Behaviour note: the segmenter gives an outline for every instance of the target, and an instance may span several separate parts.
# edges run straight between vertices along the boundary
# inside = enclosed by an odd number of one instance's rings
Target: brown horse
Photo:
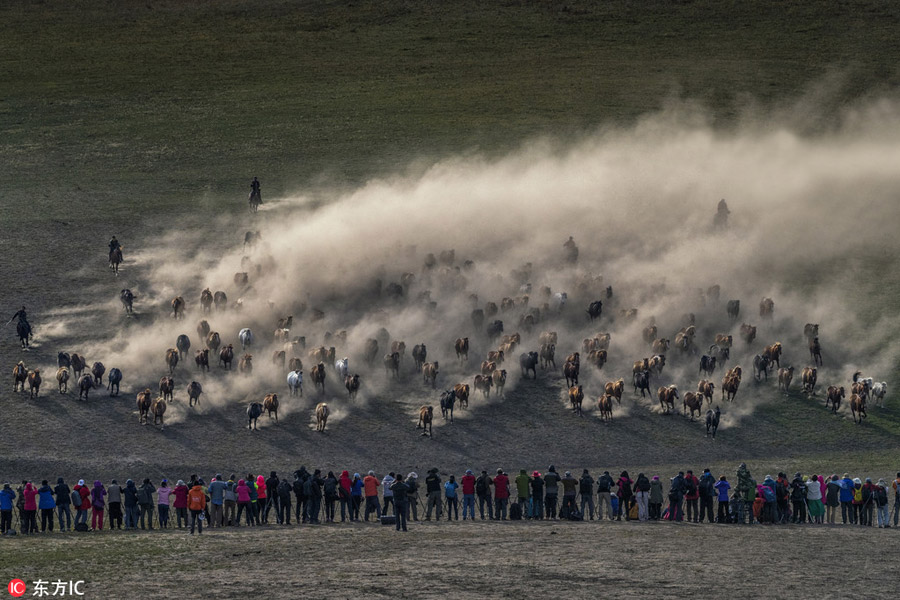
[[[458,383],[452,388],[460,404],[460,408],[468,408],[468,402],[470,390],[470,385],[463,383]]]
[[[194,406],[195,402],[199,406],[200,397],[203,392],[202,386],[199,382],[193,381],[187,386],[187,392],[189,396],[189,405],[190,407]]]
[[[386,354],[383,358],[383,362],[385,369],[386,375],[399,379],[400,354],[394,351],[392,354]]]
[[[348,397],[351,399],[355,398],[359,389],[360,385],[359,374],[350,375],[348,374],[345,378],[345,386],[348,392]]]
[[[495,387],[497,391],[497,395],[502,397],[504,394],[504,390],[505,384],[507,380],[507,374],[506,370],[499,369],[492,372],[491,377],[493,387]]]
[[[489,398],[491,393],[491,388],[493,384],[491,375],[484,376],[482,375],[475,375],[473,385],[474,389],[482,392],[484,398]]]
[[[206,288],[201,292],[200,301],[201,308],[202,312],[210,312],[212,308],[213,300],[213,295],[210,289]]]
[[[239,372],[243,374],[250,375],[252,372],[252,355],[248,353],[241,358],[239,362]]]
[[[14,382],[14,392],[20,391],[25,392],[25,383],[27,379],[28,372],[23,361],[19,361],[13,370]]]
[[[572,408],[573,412],[579,416],[583,416],[582,411],[582,403],[584,398],[583,387],[580,385],[569,387],[568,395]]]
[[[325,385],[326,371],[324,363],[319,362],[317,365],[313,366],[310,372],[310,377],[314,385],[314,390],[321,386],[321,393],[325,394]]]
[[[288,371],[302,371],[303,367],[302,360],[298,357],[292,357],[288,362]]]
[[[397,353],[399,355],[399,359],[401,362],[405,354],[406,347],[405,342],[401,341],[394,341],[391,343],[390,350],[391,354]]]
[[[209,372],[209,349],[204,349],[196,352],[195,358],[195,362],[198,368],[202,371],[204,368]]]
[[[209,333],[206,337],[206,345],[209,350],[214,353],[218,352],[219,348],[221,344],[221,340],[220,336],[218,332],[213,331]]]
[[[75,353],[71,354],[71,364],[73,371],[73,373],[76,379],[80,377],[87,365],[87,362],[85,358]]]
[[[137,406],[139,413],[139,423],[146,424],[151,405],[151,391],[149,388],[137,394]]]
[[[814,395],[814,390],[817,379],[817,368],[807,366],[802,370],[801,377],[802,387],[803,391],[810,395]]]
[[[277,424],[278,418],[277,414],[279,403],[277,395],[278,394],[272,393],[268,394],[264,397],[263,406],[264,410],[266,410],[269,418],[271,419],[274,413],[274,418]]]
[[[481,363],[481,374],[485,376],[490,376],[497,367],[497,363],[493,361],[486,360]]]
[[[162,429],[164,427],[164,415],[166,411],[167,404],[164,398],[158,397],[151,403],[150,412],[154,417],[154,426],[158,421]]]
[[[328,349],[323,346],[320,346],[309,351],[308,355],[311,360],[315,363],[322,362],[326,362],[328,359]]]
[[[605,387],[604,385],[605,394],[614,397],[619,405],[621,405],[621,399],[624,389],[624,379],[620,379],[614,382],[606,382]]]
[[[542,369],[545,369],[551,366],[555,369],[556,368],[555,361],[555,351],[556,347],[554,343],[543,342],[539,350],[540,364]]]
[[[707,404],[711,404],[713,398],[714,392],[715,387],[713,381],[701,380],[698,384],[698,388],[697,393],[707,400]]]
[[[230,369],[232,365],[234,357],[234,352],[232,344],[228,344],[227,346],[223,347],[219,354],[219,361],[225,369]]]
[[[159,394],[166,400],[174,400],[174,379],[171,377],[162,377],[159,383]]]
[[[764,349],[763,356],[768,359],[769,364],[772,365],[773,363],[780,368],[780,357],[783,350],[781,342],[776,342],[769,346]]]
[[[171,306],[173,310],[173,318],[179,319],[184,317],[185,302],[183,297],[179,296],[174,298],[171,302]]]
[[[690,408],[690,420],[694,421],[694,411],[696,410],[698,417],[700,417],[703,403],[703,396],[689,391],[684,394],[683,401],[683,415]]]
[[[794,368],[795,367],[791,366],[786,368],[780,368],[778,372],[778,383],[779,389],[783,389],[786,393],[789,389],[793,376]]]
[[[612,418],[612,403],[613,395],[605,394],[598,398],[598,407],[601,420],[611,422]]]
[[[329,414],[329,406],[323,402],[318,404],[317,405],[315,410],[316,420],[316,432],[324,432],[326,427]]]
[[[821,350],[821,347],[818,336],[809,341],[809,351],[815,365],[819,366],[823,365]]]
[[[39,369],[35,369],[29,373],[27,378],[29,386],[30,392],[30,399],[33,399],[37,397],[39,393],[39,389],[42,382]]]
[[[179,354],[178,349],[170,348],[166,350],[165,358],[166,364],[168,368],[170,374],[173,374],[177,365],[179,361]]]
[[[855,423],[861,424],[863,418],[867,417],[866,408],[866,399],[856,394],[852,394],[850,400],[850,406],[852,415]],[[858,422],[857,419],[857,414],[858,416]]]
[[[565,362],[564,369],[563,369],[566,380],[567,387],[571,387],[578,384],[578,380],[580,368],[579,363],[570,361]]]
[[[832,413],[836,413],[840,406],[842,400],[845,396],[846,392],[844,387],[830,386],[827,389],[825,404],[826,408],[831,404],[832,409]]]
[[[723,400],[727,400],[731,401],[735,398],[741,382],[741,379],[735,375],[727,375],[723,378],[722,385],[722,394]]]
[[[679,398],[677,388],[674,384],[666,387],[658,387],[658,397],[661,407],[666,414],[670,414],[670,409],[675,412],[675,400]]]
[[[435,362],[427,362],[422,365],[423,381],[425,383],[431,382],[432,388],[434,388],[436,384],[436,377],[438,373],[439,364],[436,360]]]
[[[486,362],[492,362],[497,365],[501,365],[504,361],[505,357],[505,352],[502,350],[492,350],[487,353]]]
[[[94,380],[95,386],[100,387],[102,384],[102,378],[106,371],[106,369],[102,362],[95,362],[92,366],[91,370]]]
[[[67,393],[68,389],[69,373],[68,369],[65,367],[60,367],[56,373],[56,377],[58,384],[60,394]]]
[[[198,324],[197,329],[198,335],[201,341],[206,340],[210,332],[210,328],[209,323],[205,320],[201,320]]]
[[[118,275],[119,270],[119,266],[123,261],[122,247],[120,246],[109,252],[109,268],[113,270],[114,274]]]
[[[416,427],[418,429],[423,429],[423,436],[433,436],[433,406],[426,406],[424,405],[420,407],[419,414],[419,420]]]
[[[283,351],[275,351],[273,354],[272,361],[274,366],[279,367],[283,371],[285,367],[286,352],[282,350]]]
[[[84,399],[88,400],[89,391],[94,388],[93,377],[89,374],[86,373],[77,379],[77,386],[79,390],[79,401],[83,394]]]
[[[455,343],[455,349],[458,360],[463,361],[468,361],[469,339],[470,338],[466,337],[464,338],[458,338]]]

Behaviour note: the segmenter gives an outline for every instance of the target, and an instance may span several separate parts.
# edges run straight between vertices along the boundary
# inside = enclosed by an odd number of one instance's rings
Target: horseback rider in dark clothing
[[[255,197],[258,203],[262,203],[261,198],[261,190],[260,192],[261,187],[257,177],[254,177],[251,183],[251,201]]]
[[[714,218],[714,226],[719,228],[723,228],[727,226],[728,218],[730,211],[725,200],[721,199],[717,206],[717,212]]]
[[[122,248],[120,243],[114,235],[109,242],[108,244],[110,253]]]
[[[10,320],[10,322],[17,319],[21,323],[28,324],[27,316],[26,311],[26,307],[22,306],[20,310],[16,312]]]

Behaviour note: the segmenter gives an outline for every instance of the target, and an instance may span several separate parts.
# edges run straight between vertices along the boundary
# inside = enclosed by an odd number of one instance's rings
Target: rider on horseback
[[[254,176],[251,182],[251,201],[255,197],[257,202],[261,204],[262,203],[261,199],[260,184],[257,177]]]
[[[28,324],[26,311],[26,307],[22,305],[22,308],[14,314],[10,321],[17,319],[21,323]]]
[[[110,253],[112,253],[118,249],[121,249],[121,245],[114,235],[109,242],[109,249]]]

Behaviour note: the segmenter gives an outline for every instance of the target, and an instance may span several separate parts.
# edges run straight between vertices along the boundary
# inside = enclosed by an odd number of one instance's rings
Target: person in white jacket
[[[382,485],[384,501],[382,512],[383,515],[388,515],[388,505],[393,506],[393,511],[396,512],[396,509],[393,496],[393,492],[390,488],[391,484],[395,481],[395,477],[393,471],[384,477],[382,481]]]

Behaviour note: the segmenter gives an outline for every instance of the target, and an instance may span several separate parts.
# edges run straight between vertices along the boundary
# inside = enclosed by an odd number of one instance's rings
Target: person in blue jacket
[[[15,491],[11,488],[11,484],[7,482],[0,491],[0,534],[4,534],[11,528],[12,522],[12,513],[16,496]]]
[[[353,479],[351,485],[351,521],[359,521],[359,515],[362,502],[364,483],[359,473],[354,473]]]
[[[839,499],[841,504],[842,520],[842,524],[856,524],[856,517],[855,508],[852,504],[854,496],[854,483],[848,473],[844,473],[840,483],[841,487],[840,495]]]
[[[729,491],[731,487],[725,475],[721,475],[719,479],[719,481],[715,483],[714,487],[717,492],[718,508],[718,512],[717,523],[730,523],[729,506]]]
[[[125,530],[137,528],[138,517],[139,513],[137,493],[137,489],[133,480],[127,479],[125,488],[122,492],[124,501],[125,513]]]
[[[51,533],[53,528],[56,504],[54,498],[54,491],[49,485],[47,480],[43,480],[40,488],[38,489],[39,499],[38,507],[41,514],[41,532],[45,532],[48,528]]]

